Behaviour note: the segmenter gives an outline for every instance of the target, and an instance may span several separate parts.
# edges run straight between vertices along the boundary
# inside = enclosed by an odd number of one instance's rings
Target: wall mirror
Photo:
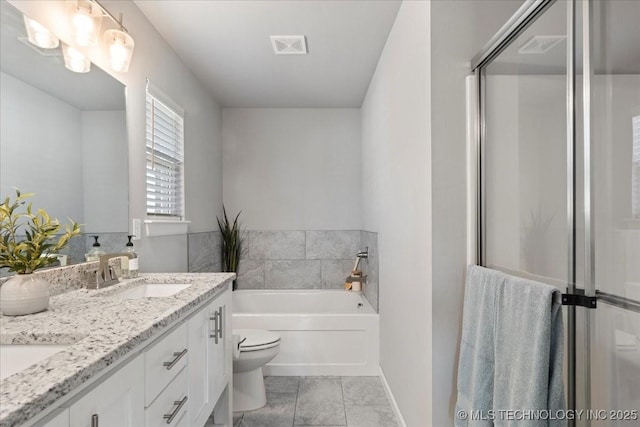
[[[41,49],[29,43],[22,13],[5,1],[1,1],[1,28],[0,133],[0,189],[2,198],[15,195],[15,188],[36,194],[32,199],[34,207],[43,208],[64,223],[70,218],[82,224],[83,238],[73,239],[69,249],[69,262],[81,262],[91,235],[100,235],[108,250],[112,239],[115,248],[123,247],[122,235],[128,232],[128,151],[125,104],[125,86],[92,63],[88,73],[76,73],[66,69],[61,48]]]

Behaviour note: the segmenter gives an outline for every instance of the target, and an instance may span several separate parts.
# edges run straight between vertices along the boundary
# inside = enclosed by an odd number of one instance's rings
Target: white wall
[[[68,216],[81,224],[84,220],[84,210],[82,198],[77,196],[83,194],[81,113],[78,109],[5,73],[0,73],[0,84],[2,96],[0,98],[0,137],[2,144],[0,155],[0,193],[4,197],[15,197],[14,186],[24,192],[30,192],[37,187],[36,196],[31,199],[35,208],[44,207],[51,216],[66,224]]]
[[[431,85],[432,89],[431,128],[432,152],[433,261],[432,292],[433,340],[433,413],[431,425],[436,426],[453,425],[453,407],[456,397],[456,377],[466,263],[465,249],[467,237],[465,230],[466,194],[465,173],[466,119],[465,78],[470,72],[469,61],[523,3],[519,0],[508,1],[496,0],[431,1]],[[417,427],[426,424],[413,424]]]
[[[101,3],[116,17],[123,11],[125,25],[135,41],[135,50],[129,73],[117,73],[109,71],[108,62],[103,50],[96,49],[83,51],[91,60],[127,86],[127,130],[129,145],[129,218],[145,218],[146,165],[145,150],[145,88],[147,77],[185,110],[185,186],[187,219],[191,220],[190,232],[217,230],[216,216],[222,213],[222,169],[221,108],[189,70],[132,1],[105,0]],[[141,258],[140,271],[188,271],[186,235],[176,236],[144,238],[135,244]],[[64,11],[65,1],[54,0],[49,2],[31,1],[12,2],[17,8],[54,31],[63,40],[69,40],[65,19],[58,19]],[[104,20],[103,27],[114,26],[110,21]]]
[[[229,215],[242,211],[242,225],[248,229],[270,230],[361,230],[361,188],[360,109],[278,109],[224,108],[223,113],[223,165],[224,201]]]
[[[88,233],[121,232],[128,229],[128,206],[129,202],[128,193],[128,150],[125,111],[82,111],[82,151],[83,159],[82,164],[84,196],[84,210],[85,214],[83,232]],[[126,207],[123,209],[106,209],[105,206]]]
[[[381,366],[407,425],[417,427],[431,424],[432,402],[431,231],[431,182],[430,94],[430,2],[403,1],[370,85],[362,107],[362,160],[367,172],[363,173],[363,208],[364,230],[379,232],[380,315]]]

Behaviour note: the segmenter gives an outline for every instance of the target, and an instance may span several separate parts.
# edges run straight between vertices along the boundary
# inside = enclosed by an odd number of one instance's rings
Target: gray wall
[[[224,202],[230,214],[242,211],[241,218],[246,229],[261,230],[361,230],[361,194],[360,109],[264,109],[224,108],[223,113]]]

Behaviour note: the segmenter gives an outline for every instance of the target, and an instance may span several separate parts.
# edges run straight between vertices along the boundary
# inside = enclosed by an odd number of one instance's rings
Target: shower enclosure
[[[626,421],[640,405],[640,1],[618,0],[528,0],[472,61],[476,85],[477,189],[476,255],[478,264],[553,284],[571,299],[563,310],[565,316],[567,408],[586,411],[568,425],[638,425],[639,420]]]

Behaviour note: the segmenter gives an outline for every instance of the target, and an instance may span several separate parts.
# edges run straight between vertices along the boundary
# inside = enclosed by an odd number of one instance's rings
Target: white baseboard
[[[392,409],[395,415],[398,422],[399,427],[407,427],[407,426],[402,416],[396,401],[392,393],[383,371],[381,367],[379,369],[379,375],[383,385],[386,394],[391,404]]]

